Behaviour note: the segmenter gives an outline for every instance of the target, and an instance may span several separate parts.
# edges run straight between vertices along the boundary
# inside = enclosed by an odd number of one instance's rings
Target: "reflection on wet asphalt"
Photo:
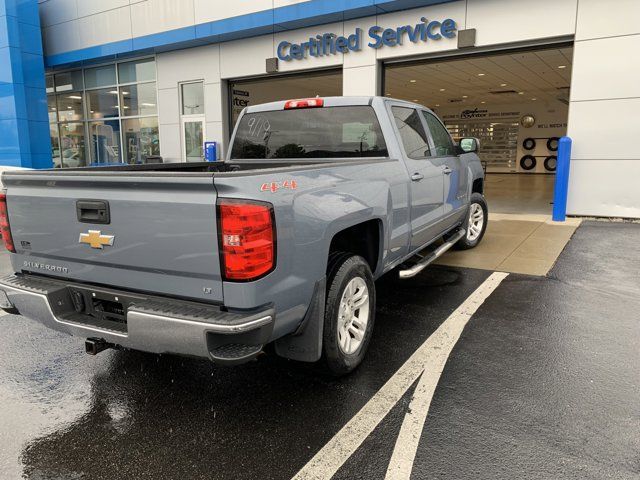
[[[202,360],[125,351],[106,351],[93,358],[82,353],[82,340],[53,332],[19,316],[2,317],[3,333],[9,340],[0,347],[0,362],[9,367],[0,372],[0,397],[7,407],[2,414],[8,418],[12,437],[2,438],[3,474],[11,477],[23,471],[27,477],[36,479],[55,478],[290,478],[375,393],[421,342],[488,276],[488,272],[435,268],[408,284],[386,279],[380,280],[379,307],[373,343],[365,364],[352,376],[338,380],[319,376],[313,369],[266,354],[248,365],[230,368],[219,367]]]
[[[371,397],[427,337],[489,276],[490,272],[434,266],[413,280],[401,282],[386,278],[378,283],[379,298],[376,325],[370,351],[362,367],[349,377],[337,380],[320,376],[310,368],[268,355],[241,367],[223,368],[202,360],[125,351],[106,351],[94,358],[83,354],[83,340],[52,332],[19,316],[0,317],[3,339],[0,350],[0,478],[48,480],[147,478],[160,479],[291,478]],[[453,351],[435,393],[414,466],[413,478],[640,478],[640,406],[638,373],[640,326],[638,285],[639,255],[640,225],[586,223],[579,229],[548,279],[511,274],[473,317]],[[338,472],[335,478],[383,478],[411,396],[410,390]]]

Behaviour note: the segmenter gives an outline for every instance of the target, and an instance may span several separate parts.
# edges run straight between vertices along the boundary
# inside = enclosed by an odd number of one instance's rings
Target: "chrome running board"
[[[460,229],[454,233],[452,237],[427,256],[426,256],[410,268],[404,269],[399,271],[399,279],[405,279],[412,278],[445,253],[463,237],[467,234],[465,229]]]

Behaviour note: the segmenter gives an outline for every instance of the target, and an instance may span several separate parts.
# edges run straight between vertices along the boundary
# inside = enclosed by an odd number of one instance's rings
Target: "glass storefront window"
[[[53,93],[54,91],[54,80],[52,75],[50,75],[45,77],[46,83],[46,93]]]
[[[145,83],[147,84],[132,85],[121,87],[120,92],[121,100],[122,116],[136,116],[153,115],[157,114],[156,83]]]
[[[86,166],[84,123],[67,123],[65,124],[60,124],[60,146],[62,167],[77,167]]]
[[[54,95],[48,95],[47,98],[49,121],[50,123],[54,123],[57,122],[57,113],[56,100]]]
[[[63,122],[66,121],[75,121],[84,119],[83,104],[83,94],[80,92],[69,92],[71,93],[57,94],[57,108],[59,121]]]
[[[120,122],[117,120],[104,120],[106,121],[89,122],[89,133],[91,145],[90,151],[91,155],[91,164],[97,164],[101,165],[105,164],[122,163],[120,148]]]
[[[155,156],[160,154],[158,122],[157,116],[156,117],[143,118],[123,120],[124,141],[125,155],[126,162],[130,164],[136,164],[145,163],[148,156]]]
[[[182,115],[189,115],[204,114],[204,99],[203,82],[197,82],[195,83],[190,83],[182,84],[181,87]]]
[[[104,89],[86,91],[87,99],[88,118],[91,119],[119,117],[118,91],[115,87]]]
[[[94,164],[98,165],[128,162],[133,163],[144,163],[147,157],[160,155],[157,110],[155,58],[148,59],[103,65],[46,75],[47,98],[53,161],[55,167],[79,167]]]
[[[118,66],[119,84],[138,82],[153,81],[156,77],[156,68],[154,59],[147,59],[145,60],[123,63],[119,64]]]
[[[58,125],[55,123],[51,123],[50,128],[51,148],[53,164],[54,168],[61,168],[61,160],[59,140],[58,131]]]
[[[97,67],[85,70],[84,74],[85,80],[85,88],[89,89],[91,88],[104,87],[114,85],[116,85],[116,74],[114,65],[108,65],[106,66]]]
[[[82,73],[81,69],[76,71],[66,72],[55,75],[55,87],[57,93],[64,92],[70,92],[74,91],[83,90],[83,84]]]

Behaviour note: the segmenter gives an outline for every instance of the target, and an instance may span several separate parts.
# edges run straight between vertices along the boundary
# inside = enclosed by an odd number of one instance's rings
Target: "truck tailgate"
[[[212,302],[222,302],[222,293],[216,219],[216,196],[212,174],[185,173],[69,172],[43,172],[4,175],[3,180],[6,188],[9,219],[17,254],[13,259],[15,269],[101,285],[181,296]],[[108,223],[100,223],[96,216],[105,215],[104,206],[108,209]]]

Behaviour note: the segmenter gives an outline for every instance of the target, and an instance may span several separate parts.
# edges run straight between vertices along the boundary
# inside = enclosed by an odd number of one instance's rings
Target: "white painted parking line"
[[[441,363],[438,358],[435,362],[443,366],[430,364],[423,373],[417,386],[402,424],[387,471],[385,479],[392,480],[409,479],[410,477],[419,442],[433,396],[447,358]]]
[[[494,273],[444,322],[448,324],[447,335],[443,335],[439,349],[427,351],[425,359],[425,368],[415,390],[405,417],[387,470],[386,479],[391,480],[409,479],[423,429],[434,393],[449,356],[469,320],[478,308],[508,274],[504,273]]]
[[[412,355],[370,400],[295,476],[294,480],[311,479],[330,479],[358,448],[422,373],[423,375],[411,402],[418,411],[415,418],[405,418],[387,474],[387,478],[409,478],[423,425],[427,415],[432,396],[450,353],[470,318],[487,298],[509,274],[496,271],[468,297]]]

